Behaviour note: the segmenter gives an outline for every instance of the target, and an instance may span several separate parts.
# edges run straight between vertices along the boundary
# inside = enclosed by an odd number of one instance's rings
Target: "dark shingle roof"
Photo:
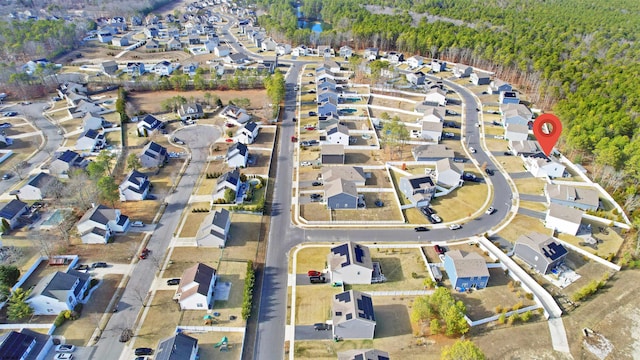
[[[166,339],[161,342],[155,355],[155,360],[189,360],[191,357],[193,349],[197,346],[198,340],[183,333],[179,333],[174,336]]]
[[[5,336],[0,343],[0,360],[17,360],[22,358],[30,347],[32,347],[34,342],[36,341],[35,338],[29,335],[20,333],[15,331],[11,331],[10,333]]]
[[[55,179],[54,177],[48,174],[41,172],[40,173],[36,175],[32,178],[29,180],[27,184],[36,188],[41,188],[47,185],[53,180]]]
[[[79,156],[79,154],[75,152],[70,150],[66,150],[66,151],[58,156],[58,159],[64,162],[69,163],[70,163]]]
[[[1,209],[0,210],[0,217],[6,219],[11,219],[13,218],[24,209],[27,205],[27,204],[19,200],[15,199],[8,203]]]

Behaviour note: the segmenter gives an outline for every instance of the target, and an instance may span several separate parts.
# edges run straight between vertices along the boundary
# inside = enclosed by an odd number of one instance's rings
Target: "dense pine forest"
[[[337,47],[347,44],[360,49],[371,46],[469,64],[494,71],[498,77],[514,83],[529,94],[535,106],[558,113],[565,125],[562,148],[572,159],[592,166],[594,176],[610,189],[631,214],[639,208],[640,160],[640,130],[638,117],[640,110],[640,42],[640,2],[632,0],[612,0],[607,2],[587,0],[303,0],[300,9],[306,17],[320,19],[331,26],[320,34],[317,43]],[[300,44],[310,42],[311,30],[297,28],[296,8],[287,0],[257,0],[257,6],[265,12],[258,21],[274,36]]]

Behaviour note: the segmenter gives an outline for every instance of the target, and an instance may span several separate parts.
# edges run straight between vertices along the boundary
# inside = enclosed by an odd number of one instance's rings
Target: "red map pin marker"
[[[562,125],[560,120],[554,115],[546,113],[539,116],[535,119],[533,126],[533,131],[535,136],[542,148],[545,155],[549,156],[557,142],[562,131]]]

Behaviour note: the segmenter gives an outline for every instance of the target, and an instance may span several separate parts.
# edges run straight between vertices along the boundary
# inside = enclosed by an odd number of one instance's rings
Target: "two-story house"
[[[130,224],[127,216],[121,214],[120,210],[109,208],[103,205],[99,205],[93,207],[86,212],[76,225],[77,229],[83,243],[88,244],[106,244],[111,236],[115,233],[120,232],[126,232]]]

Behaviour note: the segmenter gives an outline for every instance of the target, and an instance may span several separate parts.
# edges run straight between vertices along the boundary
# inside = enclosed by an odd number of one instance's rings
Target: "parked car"
[[[313,183],[312,181],[312,186],[320,186],[323,184],[319,181],[314,181]]]
[[[323,276],[312,276],[314,277],[309,277],[309,279],[310,283],[314,284],[315,283],[325,283],[326,281],[325,277]]]
[[[151,251],[147,248],[144,248],[139,255],[139,259],[146,259],[149,255]]]
[[[106,268],[108,266],[106,262],[96,262],[91,265],[92,268]]]
[[[173,138],[173,142],[180,145],[184,145],[185,143],[184,141],[179,139],[175,137]]]
[[[312,163],[309,161],[302,161],[301,164],[301,166],[312,166]]]
[[[416,227],[415,226],[414,231],[418,232],[422,232],[430,230],[429,229],[425,227],[421,226],[420,227]]]
[[[305,130],[310,131],[316,130],[316,127],[311,125],[309,125],[305,127]]]
[[[6,129],[11,127],[13,125],[9,123],[4,122],[6,123],[4,123],[0,124],[0,129]]]
[[[328,324],[324,323],[318,323],[314,324],[314,329],[317,331],[322,331],[329,330],[330,328],[330,326]]]
[[[431,214],[429,217],[429,218],[432,222],[437,224],[442,222],[442,220],[439,216],[435,214]]]
[[[175,278],[167,280],[167,285],[178,285],[180,283],[180,279],[178,278]]]
[[[458,163],[462,163],[466,162],[466,159],[462,158],[453,158],[453,161]]]
[[[3,113],[3,116],[8,117],[12,117],[17,115],[17,112],[13,111],[8,111]]]
[[[316,199],[321,198],[321,194],[313,193],[315,194],[310,194],[310,198],[312,199]]]
[[[308,116],[317,116],[317,113],[313,111],[309,111],[308,114]]]
[[[151,348],[136,348],[134,352],[134,353],[136,356],[145,355],[152,355],[153,351]]]
[[[71,360],[74,358],[72,354],[68,353],[59,353],[54,356],[54,360]]]
[[[227,123],[224,125],[228,128],[231,128],[235,126],[235,124],[231,123]]]
[[[147,200],[155,200],[158,198],[155,195],[151,194],[147,194],[146,199]]]
[[[491,207],[489,207],[486,212],[487,215],[491,215],[495,212],[495,208]]]
[[[431,207],[427,206],[425,207],[420,208],[420,211],[426,216],[430,216],[430,215],[435,213]]]
[[[376,200],[374,204],[378,207],[382,207],[384,206],[384,202],[378,199],[379,200]]]
[[[307,273],[308,276],[311,277],[318,277],[324,275],[320,272],[315,270],[309,270]]]
[[[450,132],[445,132],[444,135],[445,138],[454,138],[455,136],[455,134]]]
[[[457,230],[462,228],[463,227],[459,224],[453,224],[449,226],[449,229],[452,230]]]
[[[74,345],[66,344],[62,344],[57,346],[56,345],[55,351],[61,353],[70,353],[75,351],[75,347]]]
[[[309,140],[308,142],[310,146],[312,146],[319,145],[319,141],[317,140]]]
[[[511,152],[507,151],[506,151],[502,154],[506,156],[510,156],[513,154]]]
[[[146,225],[141,221],[135,221],[131,223],[131,226],[134,227],[143,227]]]
[[[9,173],[5,173],[2,177],[2,180],[7,180],[11,178],[13,176]]]
[[[85,264],[79,264],[77,265],[76,265],[74,269],[79,271],[84,270],[89,270],[90,268],[90,266]]]
[[[475,148],[471,147],[469,147],[469,151],[472,153],[476,153],[477,152]]]
[[[442,246],[438,245],[434,245],[434,250],[435,250],[437,254],[443,254],[445,253],[445,249]]]
[[[463,180],[468,181],[476,181],[477,179],[476,175],[475,175],[471,173],[464,173],[463,176]]]

